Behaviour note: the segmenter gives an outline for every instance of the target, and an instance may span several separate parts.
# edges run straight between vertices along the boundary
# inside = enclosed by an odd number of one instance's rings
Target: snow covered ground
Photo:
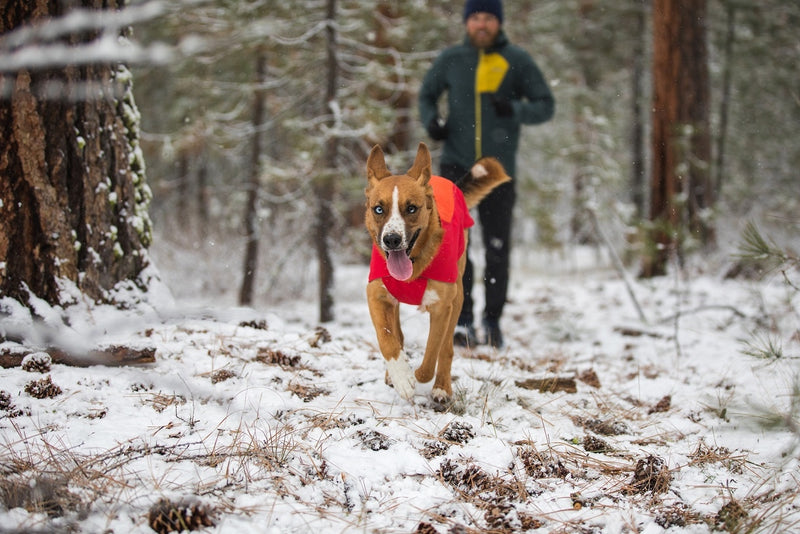
[[[797,414],[800,346],[800,297],[779,275],[760,283],[695,274],[631,283],[647,322],[643,322],[623,282],[614,271],[555,256],[517,264],[504,323],[507,348],[460,350],[453,364],[455,403],[448,412],[436,412],[428,400],[431,384],[419,384],[413,404],[403,401],[384,382],[384,370],[364,300],[365,266],[337,266],[336,322],[318,326],[315,301],[297,302],[270,309],[246,309],[201,303],[202,295],[181,293],[181,273],[162,273],[177,299],[163,289],[153,288],[150,302],[125,311],[79,303],[66,311],[40,307],[43,322],[36,327],[27,312],[2,299],[2,330],[17,340],[0,343],[0,355],[27,355],[25,366],[0,369],[0,532],[60,531],[142,533],[190,527],[218,533],[313,532],[610,532],[800,532]],[[54,339],[76,351],[110,345],[155,349],[155,364],[125,367],[49,365],[41,351]],[[427,333],[427,316],[407,307],[403,328],[414,364],[419,362]],[[768,349],[776,356],[768,360],[745,353]]]

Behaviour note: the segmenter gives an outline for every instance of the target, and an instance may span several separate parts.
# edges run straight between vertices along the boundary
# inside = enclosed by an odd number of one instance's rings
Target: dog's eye
[[[409,205],[406,210],[408,212],[406,213],[412,214],[416,213],[418,211],[418,207],[414,205]]]
[[[376,206],[373,208],[373,212],[377,215],[382,215],[384,212],[384,210],[382,206]]]

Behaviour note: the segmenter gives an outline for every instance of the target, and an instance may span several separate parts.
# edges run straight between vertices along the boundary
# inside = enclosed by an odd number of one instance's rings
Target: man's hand
[[[440,141],[446,139],[447,135],[447,125],[445,119],[438,117],[434,117],[427,126],[427,130],[431,138],[436,141]]]
[[[514,112],[512,101],[496,97],[492,97],[492,103],[495,109],[495,111],[498,117],[503,117],[505,118],[513,116]]]

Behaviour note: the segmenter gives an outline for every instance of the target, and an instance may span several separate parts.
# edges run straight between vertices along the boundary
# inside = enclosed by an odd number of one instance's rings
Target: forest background
[[[554,120],[524,131],[519,163],[514,292],[509,314],[514,323],[505,352],[463,351],[457,361],[459,401],[446,414],[433,411],[421,389],[412,405],[387,389],[362,294],[370,242],[363,228],[364,161],[373,143],[385,146],[392,169],[406,169],[424,132],[417,120],[416,95],[423,73],[444,46],[462,40],[461,2],[227,1],[7,0],[0,5],[0,428],[0,522],[7,528],[131,532],[168,531],[175,510],[208,526],[200,506],[172,506],[183,496],[201,497],[219,513],[218,531],[438,531],[520,531],[652,532],[666,529],[786,532],[798,526],[797,440],[800,397],[797,369],[798,164],[800,4],[786,1],[588,0],[506,2],[506,29],[512,41],[529,50],[550,82],[558,104]],[[407,346],[420,346],[427,329],[419,314],[409,317]],[[679,108],[663,138],[663,90]],[[658,254],[674,276],[644,279]],[[747,274],[764,280],[722,280]],[[319,300],[319,318],[309,309]]]
[[[153,197],[150,216],[172,262],[184,259],[186,275],[196,280],[196,291],[232,300],[235,285],[240,302],[276,303],[284,299],[315,298],[318,252],[313,243],[328,236],[337,257],[367,259],[370,246],[362,227],[365,157],[375,142],[388,149],[390,169],[405,170],[419,141],[427,141],[436,150],[418,121],[416,95],[423,73],[443,47],[463,40],[460,2],[335,2],[334,26],[327,24],[331,2],[226,1],[177,4],[133,30],[138,41],[167,43],[180,53],[164,65],[144,64],[133,69],[136,101],[141,113],[142,143]],[[556,118],[542,126],[524,128],[520,151],[515,236],[517,250],[564,251],[580,243],[603,247],[597,226],[634,271],[643,245],[650,192],[652,85],[652,7],[648,1],[537,0],[508,3],[504,28],[512,41],[530,52],[551,84],[557,104]],[[711,0],[702,14],[707,40],[711,160],[704,162],[714,189],[715,202],[702,215],[716,230],[712,247],[688,234],[681,241],[681,261],[693,257],[710,269],[728,270],[746,224],[753,221],[777,242],[797,242],[797,171],[800,155],[796,134],[800,118],[798,73],[800,7],[796,2]],[[197,252],[228,258],[220,264],[198,264],[191,258]],[[260,242],[260,253],[245,258],[246,243]],[[320,221],[321,196],[330,200],[331,211]]]

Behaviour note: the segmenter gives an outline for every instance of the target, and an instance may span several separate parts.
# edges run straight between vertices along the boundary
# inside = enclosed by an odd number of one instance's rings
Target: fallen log
[[[578,392],[575,378],[563,377],[554,377],[556,376],[542,379],[528,379],[521,381],[515,381],[516,386],[524,389],[533,390],[537,390],[543,393],[553,393],[557,392],[574,393]]]
[[[140,348],[135,348],[123,346],[110,346],[79,354],[69,352],[59,348],[52,347],[45,350],[54,363],[77,367],[88,367],[96,365],[113,367],[145,365],[155,363],[155,355],[156,349],[152,347]],[[2,351],[0,355],[0,367],[7,368],[20,366],[23,360],[30,352],[22,353],[18,352]]]

